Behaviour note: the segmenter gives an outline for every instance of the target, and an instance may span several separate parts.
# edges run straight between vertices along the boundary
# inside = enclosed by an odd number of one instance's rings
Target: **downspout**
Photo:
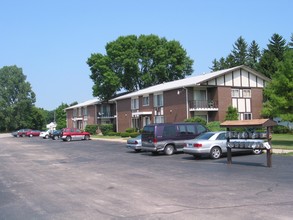
[[[188,88],[184,87],[182,88],[185,89],[186,93],[186,119],[190,118],[189,117],[189,110],[188,97]]]
[[[115,105],[116,115],[115,119],[116,123],[116,132],[118,132],[118,107],[116,99],[115,101]]]

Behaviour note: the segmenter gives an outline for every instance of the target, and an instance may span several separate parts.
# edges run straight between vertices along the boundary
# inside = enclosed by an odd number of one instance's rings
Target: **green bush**
[[[108,135],[109,132],[113,132],[114,131],[114,127],[113,124],[102,124],[101,123],[100,128],[101,131],[104,136],[107,135]]]
[[[290,129],[288,127],[280,125],[276,125],[278,126],[274,126],[273,129],[273,133],[278,134],[285,134],[290,133]]]
[[[91,135],[95,135],[98,128],[98,125],[96,124],[94,125],[86,125],[85,130],[85,131],[90,133]]]
[[[108,134],[106,135],[111,136],[120,136],[122,134],[119,132],[108,132]]]
[[[191,118],[185,119],[185,122],[197,122],[203,125],[206,125],[207,124],[206,120],[205,120],[201,117],[195,116],[197,117],[193,117]]]
[[[141,133],[137,132],[133,132],[128,134],[131,136],[129,137],[133,138],[139,135]]]
[[[121,132],[120,135],[122,137],[130,137],[130,134],[132,133],[126,132]]]
[[[136,132],[138,130],[135,128],[127,128],[126,131],[128,133]]]
[[[220,127],[220,122],[218,121],[215,121],[207,123],[206,127],[211,131],[224,131],[227,129],[223,127]]]

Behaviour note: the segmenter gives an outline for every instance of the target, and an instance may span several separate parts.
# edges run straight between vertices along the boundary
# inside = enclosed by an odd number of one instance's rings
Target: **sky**
[[[254,39],[262,50],[266,48],[272,35],[276,33],[282,36],[288,42],[293,32],[293,0],[171,0],[49,0],[0,0],[0,68],[14,65],[21,68],[36,95],[36,106],[50,111],[55,109],[63,103],[70,104],[76,101],[80,103],[93,98],[92,91],[93,82],[90,78],[91,73],[87,61],[91,54],[98,53],[105,54],[105,47],[107,43],[114,41],[120,36],[153,34],[171,40],[178,40],[189,56],[194,62],[194,75],[210,72],[213,60],[225,57],[230,53],[237,39],[242,36],[249,45]]]

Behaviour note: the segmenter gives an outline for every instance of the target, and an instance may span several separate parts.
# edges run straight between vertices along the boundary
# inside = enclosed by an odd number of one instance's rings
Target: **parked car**
[[[25,137],[26,136],[26,132],[30,131],[32,129],[29,129],[25,128],[27,129],[22,129],[12,132],[12,135],[15,137]]]
[[[207,131],[206,127],[199,123],[162,123],[158,124],[152,124],[144,126],[142,133],[142,145],[141,150],[151,151],[154,155],[160,152],[164,152],[167,155],[171,155],[175,152],[183,152],[184,141],[191,139],[193,139],[202,133]]]
[[[141,140],[141,134],[139,135],[134,138],[129,138],[127,141],[126,147],[129,149],[131,149],[137,152],[140,152],[141,150],[141,145],[142,147]]]
[[[55,140],[59,139],[61,134],[61,130],[55,130],[50,133],[50,137],[54,140]]]
[[[220,158],[223,154],[227,153],[227,141],[226,134],[225,130],[220,132],[207,132],[202,134],[194,139],[186,141],[183,150],[184,153],[194,155],[192,156],[196,157],[204,155],[209,155],[211,159],[216,159]],[[233,149],[233,152],[240,152],[238,151],[245,152],[243,151],[248,152],[256,154],[261,154],[262,150],[260,149],[244,148],[240,149]],[[263,140],[259,140],[253,139],[255,140],[243,139],[244,140],[236,139],[230,139],[231,142],[235,141],[240,142],[238,141],[243,141],[243,143],[256,143],[258,142],[262,144]]]
[[[40,130],[29,130],[31,131],[27,131],[25,134],[25,136],[31,137],[35,136],[39,136],[41,132]]]
[[[42,131],[39,136],[45,139],[48,139],[50,135],[50,132],[53,130],[48,129],[50,130]]]
[[[81,131],[80,129],[76,128],[65,128],[61,130],[60,137],[61,137],[63,141],[80,140],[89,140],[90,138],[90,134],[89,132]]]

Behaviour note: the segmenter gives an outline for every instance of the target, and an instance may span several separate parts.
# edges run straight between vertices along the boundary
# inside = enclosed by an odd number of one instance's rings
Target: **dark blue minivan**
[[[142,150],[149,151],[156,155],[159,152],[163,152],[167,155],[171,155],[175,152],[183,152],[184,141],[188,140],[193,139],[202,133],[209,131],[206,127],[199,123],[181,123],[165,123],[151,124],[144,126],[142,133]]]

